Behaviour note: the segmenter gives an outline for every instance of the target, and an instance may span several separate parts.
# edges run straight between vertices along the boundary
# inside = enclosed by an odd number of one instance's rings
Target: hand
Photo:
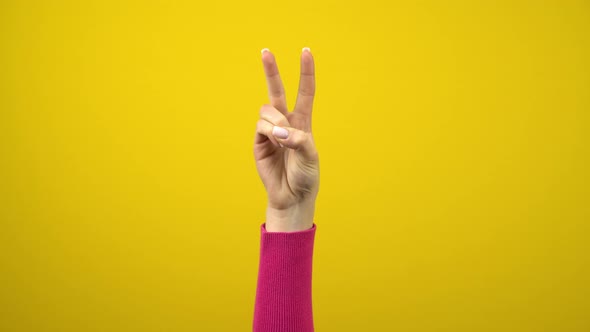
[[[266,230],[272,232],[291,232],[312,228],[315,208],[315,202],[319,187],[319,159],[311,131],[312,109],[315,92],[315,73],[313,56],[308,48],[304,48],[301,55],[301,72],[298,95],[293,112],[288,111],[285,93],[274,56],[267,48],[262,51],[262,60],[271,104],[262,106],[257,126],[254,147],[254,154],[258,173],[267,191],[268,199],[266,218]]]

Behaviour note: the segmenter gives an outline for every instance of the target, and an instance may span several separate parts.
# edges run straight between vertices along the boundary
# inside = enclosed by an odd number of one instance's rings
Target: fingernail
[[[267,48],[264,48],[261,50],[261,54],[263,54],[264,52],[268,52],[271,51]]]
[[[274,126],[272,132],[273,136],[274,136],[278,138],[285,139],[287,138],[289,134],[288,130],[287,130],[284,128],[276,126]]]
[[[310,52],[310,48],[308,47],[304,47],[302,50],[302,52],[307,52],[305,51]]]

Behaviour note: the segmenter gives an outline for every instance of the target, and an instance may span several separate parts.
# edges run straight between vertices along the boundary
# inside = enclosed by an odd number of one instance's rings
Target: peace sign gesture
[[[274,55],[267,49],[262,49],[262,60],[267,82],[270,105],[263,105],[260,110],[260,118],[257,124],[254,146],[254,154],[258,173],[267,191],[268,199],[266,226],[266,231],[298,231],[312,228],[315,205],[315,201],[319,188],[319,160],[311,130],[312,110],[315,91],[315,77],[314,60],[309,48],[304,48],[301,55],[301,72],[298,94],[294,110],[289,113],[284,89]]]

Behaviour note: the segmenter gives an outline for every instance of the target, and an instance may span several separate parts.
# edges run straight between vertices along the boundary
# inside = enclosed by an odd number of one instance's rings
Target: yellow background
[[[259,225],[264,221],[265,195],[253,163],[252,146],[259,106],[267,101],[259,50],[266,46],[276,53],[291,106],[297,90],[300,48],[307,46],[314,52],[317,68],[317,96],[314,113],[314,132],[320,153],[322,177],[316,217],[318,227],[314,260],[314,310],[317,331],[590,331],[590,136],[590,4],[586,1],[231,1],[3,1],[0,11],[0,331],[247,331],[251,329],[259,248]]]

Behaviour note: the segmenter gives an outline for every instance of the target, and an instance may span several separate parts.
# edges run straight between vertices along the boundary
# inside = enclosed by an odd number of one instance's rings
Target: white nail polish
[[[261,54],[263,54],[264,52],[268,52],[271,51],[267,48],[264,48],[261,50]]]
[[[302,52],[307,52],[305,51],[310,52],[310,48],[308,47],[304,47],[302,50]]]
[[[274,125],[272,132],[273,136],[277,137],[278,138],[284,139],[288,138],[289,133],[287,129],[281,127],[275,126]]]

